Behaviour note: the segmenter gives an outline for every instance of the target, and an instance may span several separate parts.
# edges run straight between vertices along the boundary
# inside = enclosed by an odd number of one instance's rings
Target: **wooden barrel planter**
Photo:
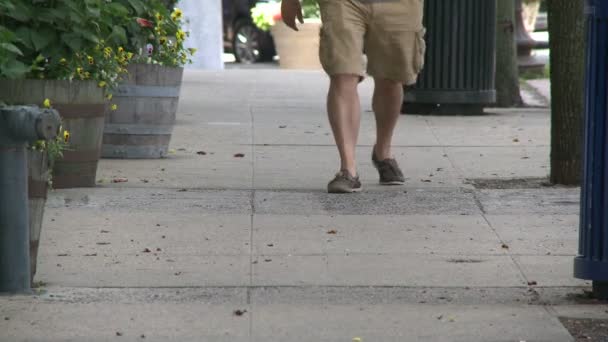
[[[32,284],[36,273],[37,257],[43,219],[49,184],[50,170],[49,161],[45,152],[29,150],[28,153],[28,180],[29,214],[30,238],[30,250],[31,278]]]
[[[64,157],[56,162],[53,169],[53,188],[95,187],[96,181],[96,173],[100,155],[105,113],[105,100],[103,90],[93,81],[34,80],[0,80],[0,100],[10,104],[36,104],[41,105],[46,98],[50,99],[53,107],[57,110],[62,118],[63,127],[70,132],[70,140],[68,150],[63,152]]]
[[[182,80],[183,68],[176,68],[157,65],[143,64],[134,64],[129,66],[129,78],[122,83],[114,94],[113,101],[118,107],[116,111],[107,110],[106,121],[103,138],[102,153],[103,158],[145,159],[162,158],[167,155],[170,141],[175,122]]]

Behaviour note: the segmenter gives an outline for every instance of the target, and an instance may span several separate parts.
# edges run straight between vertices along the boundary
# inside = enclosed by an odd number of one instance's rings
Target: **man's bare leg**
[[[375,149],[376,157],[380,160],[384,160],[392,157],[392,153],[391,149],[393,134],[399,118],[403,100],[403,85],[399,82],[376,78],[372,106],[376,120],[377,136]]]
[[[331,79],[327,102],[327,107],[329,119],[341,159],[341,170],[348,170],[352,176],[356,176],[357,172],[355,152],[360,125],[360,103],[357,88],[359,80],[359,76],[355,75],[333,75]]]

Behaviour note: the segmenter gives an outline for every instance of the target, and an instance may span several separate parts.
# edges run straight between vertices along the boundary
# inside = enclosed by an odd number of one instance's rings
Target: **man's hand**
[[[282,19],[286,25],[296,31],[298,30],[295,20],[297,16],[298,21],[302,24],[304,23],[303,16],[302,8],[299,0],[282,0],[281,7],[281,11]]]

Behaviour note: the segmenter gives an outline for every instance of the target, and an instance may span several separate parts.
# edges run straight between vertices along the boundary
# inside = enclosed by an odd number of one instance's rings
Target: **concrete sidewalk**
[[[325,185],[339,166],[323,105],[327,80],[321,73],[256,70],[231,70],[223,72],[188,72],[185,76],[179,115],[172,142],[173,152],[168,159],[139,161],[105,160],[100,164],[98,188],[54,191],[49,198],[40,250],[38,281],[43,283],[36,296],[0,297],[0,341],[352,341],[355,336],[364,341],[460,341],[464,342],[533,341],[559,342],[574,341],[557,317],[608,318],[608,307],[584,298],[590,283],[572,278],[572,263],[577,250],[579,189],[544,186],[549,166],[549,113],[547,109],[489,110],[486,116],[459,117],[403,116],[398,130],[395,152],[408,178],[405,187],[380,188],[370,158],[374,137],[373,115],[370,111],[371,82],[362,83],[363,125],[360,138],[359,160],[365,193],[352,196],[332,196],[325,193]],[[128,183],[112,183],[115,178],[128,178]]]

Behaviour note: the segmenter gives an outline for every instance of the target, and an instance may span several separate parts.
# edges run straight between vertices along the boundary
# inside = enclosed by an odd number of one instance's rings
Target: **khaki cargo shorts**
[[[367,73],[373,77],[399,81],[408,85],[416,83],[418,74],[423,70],[426,45],[424,39],[423,14],[424,0],[319,0],[323,25],[321,30],[320,49],[319,53],[322,66],[329,75],[346,74],[365,76],[365,64],[363,55],[367,55]]]

